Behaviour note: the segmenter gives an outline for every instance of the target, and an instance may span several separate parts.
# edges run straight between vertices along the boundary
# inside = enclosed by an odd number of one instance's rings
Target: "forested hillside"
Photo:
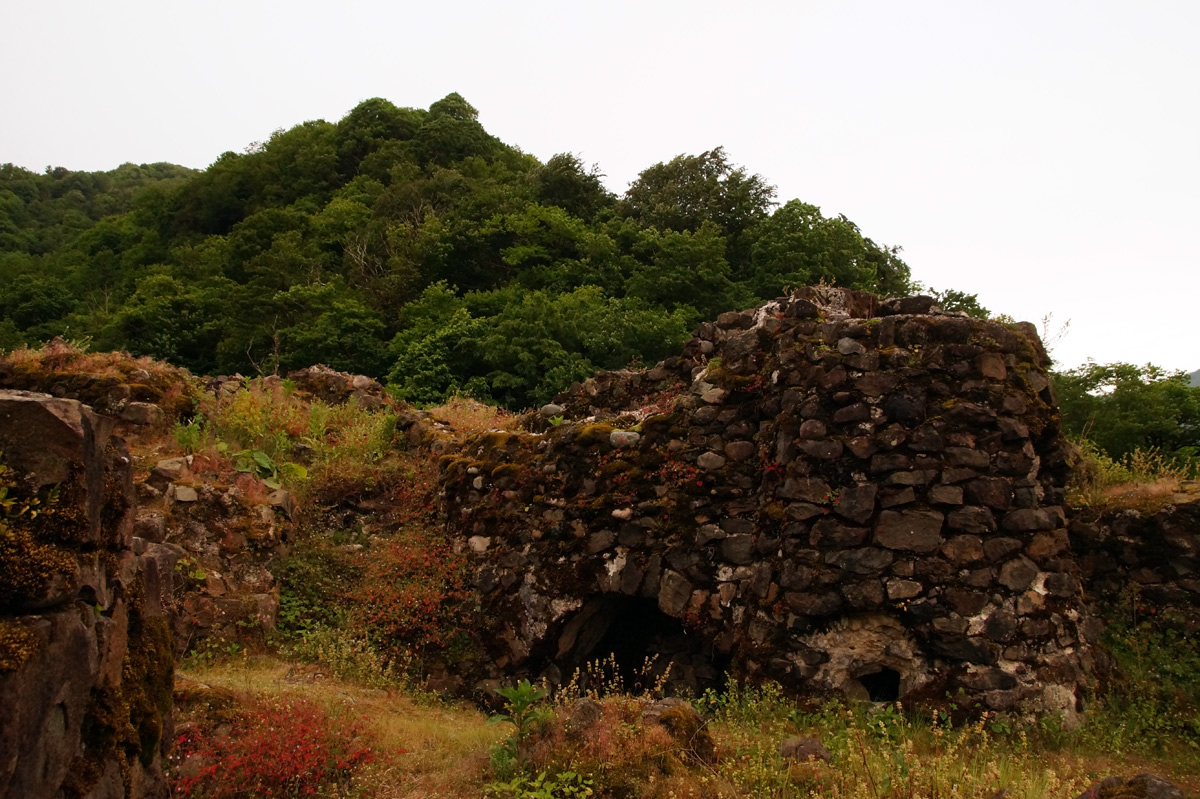
[[[0,349],[52,338],[90,339],[93,347],[155,356],[201,373],[268,373],[318,363],[388,379],[407,400],[429,402],[458,391],[513,407],[534,405],[597,368],[615,368],[676,352],[694,323],[779,295],[785,287],[822,282],[896,295],[911,288],[909,270],[894,249],[874,243],[845,217],[828,217],[800,199],[778,203],[774,186],[734,164],[721,148],[649,166],[620,198],[607,191],[597,169],[564,152],[543,163],[486,133],[467,100],[453,93],[425,110],[399,107],[383,99],[366,100],[338,122],[311,121],[277,133],[241,154],[228,151],[202,173],[160,163],[89,174],[54,168],[41,175],[9,164],[0,167],[0,330]]]

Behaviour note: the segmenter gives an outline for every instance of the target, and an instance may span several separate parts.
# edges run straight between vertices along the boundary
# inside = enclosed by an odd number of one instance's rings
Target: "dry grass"
[[[301,697],[329,707],[352,711],[354,717],[364,717],[378,738],[377,760],[356,779],[356,796],[404,799],[480,797],[486,780],[489,748],[508,734],[498,726],[486,726],[483,714],[474,708],[436,701],[420,700],[398,692],[367,688],[332,680],[309,677],[293,681],[287,675],[295,673],[290,665],[264,656],[231,661],[179,675],[180,686],[186,690],[189,680],[242,695]]]
[[[182,370],[146,356],[134,357],[124,352],[90,352],[86,343],[71,341],[56,338],[38,347],[20,347],[5,353],[0,353],[0,359],[8,364],[16,371],[27,373],[44,373],[48,374],[68,372],[87,374],[100,378],[114,378],[125,380],[135,370],[141,369],[153,376],[175,379],[182,375]]]
[[[1194,475],[1191,467],[1174,462],[1155,449],[1138,449],[1118,461],[1111,459],[1093,443],[1085,439],[1078,443],[1080,457],[1073,470],[1068,488],[1068,503],[1075,508],[1090,508],[1099,512],[1134,509],[1146,513],[1153,513],[1169,502],[1177,501],[1179,493],[1187,491]]]
[[[1081,762],[1065,757],[1043,758],[1022,737],[999,741],[989,731],[986,718],[967,728],[912,724],[902,715],[884,710],[875,716],[849,708],[799,732],[824,740],[834,757],[831,762],[788,763],[779,755],[778,744],[796,731],[795,725],[779,722],[758,727],[737,722],[717,725],[713,734],[728,748],[718,770],[738,788],[731,796],[807,797],[828,796],[879,799],[883,797],[939,797],[967,799],[997,795],[1001,791],[1023,799],[1053,799],[1078,795],[1093,781]]]
[[[887,799],[1006,797],[1010,799],[1054,799],[1077,796],[1099,777],[1152,771],[1193,792],[1200,774],[1176,764],[1070,744],[1056,748],[999,718],[985,718],[968,727],[950,727],[940,720],[903,713],[898,707],[830,704],[802,711],[773,686],[708,695],[695,703],[709,719],[707,729],[716,744],[717,759],[707,763],[661,729],[639,722],[643,700],[621,695],[603,697],[598,721],[580,735],[563,726],[572,709],[570,702],[556,706],[555,716],[530,740],[525,752],[531,772],[573,770],[591,779],[596,795],[644,799],[806,799],[820,797]],[[480,710],[415,694],[368,688],[320,677],[317,671],[264,657],[239,659],[188,673],[186,677],[237,695],[301,697],[330,707],[332,717],[366,718],[379,742],[375,762],[356,778],[354,797],[469,799],[487,795],[493,778],[488,753],[513,732],[511,724],[487,725]],[[797,734],[819,738],[833,754],[830,763],[785,761],[779,753],[780,741]]]
[[[456,437],[461,438],[494,430],[517,431],[519,416],[498,407],[490,406],[462,396],[456,396],[448,402],[440,406],[429,408],[428,413],[436,420],[449,426]]]

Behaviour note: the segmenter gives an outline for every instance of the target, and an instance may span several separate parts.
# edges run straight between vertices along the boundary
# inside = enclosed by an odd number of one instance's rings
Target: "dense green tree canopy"
[[[1054,375],[1065,431],[1074,437],[1092,440],[1113,459],[1120,459],[1138,449],[1155,448],[1168,457],[1189,460],[1200,455],[1200,388],[1190,386],[1187,374],[1168,372],[1154,366],[1137,366],[1123,363],[1105,364],[1088,363],[1084,366]]]
[[[567,152],[541,162],[489,134],[466,99],[453,93],[422,110],[397,106],[382,98],[366,99],[336,124],[317,119],[279,132],[239,153],[227,152],[201,173],[166,164],[124,165],[110,172],[87,173],[55,168],[39,174],[8,164],[0,166],[0,328],[0,348],[62,335],[166,359],[200,372],[267,372],[322,361],[333,367],[387,377],[402,397],[433,402],[458,391],[520,407],[540,402],[595,369],[656,360],[676,349],[697,321],[776,296],[786,287],[820,281],[898,295],[912,286],[897,249],[877,246],[844,217],[825,218],[817,207],[795,200],[776,207],[774,186],[734,163],[721,147],[650,166],[620,198],[605,189],[600,171]]]

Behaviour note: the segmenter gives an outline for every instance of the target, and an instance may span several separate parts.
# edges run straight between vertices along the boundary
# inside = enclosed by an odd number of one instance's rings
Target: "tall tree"
[[[586,170],[581,160],[572,153],[560,153],[552,156],[545,164],[536,168],[532,176],[537,197],[542,204],[559,206],[572,215],[589,221],[603,208],[610,206],[616,198],[602,184],[603,175],[595,165]]]
[[[726,239],[728,250],[727,257],[736,273],[746,259],[748,245],[746,234],[766,217],[775,203],[776,189],[757,174],[748,174],[744,168],[733,165],[721,146],[697,155],[680,155],[666,163],[659,163],[644,170],[630,186],[619,207],[620,212],[635,219],[641,226],[667,230],[696,232],[706,221],[715,224]]]
[[[1188,376],[1181,372],[1171,372],[1152,365],[1140,366],[1125,363],[1099,364],[1090,362],[1077,368],[1054,375],[1054,384],[1058,397],[1065,431],[1072,436],[1090,439],[1115,459],[1119,459],[1139,448],[1157,448],[1168,456],[1190,459],[1200,455],[1200,388],[1190,386]]]

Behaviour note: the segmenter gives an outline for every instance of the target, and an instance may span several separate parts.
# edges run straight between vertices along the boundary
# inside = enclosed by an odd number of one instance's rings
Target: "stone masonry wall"
[[[1077,512],[1070,525],[1072,549],[1079,564],[1083,583],[1091,598],[1108,603],[1132,603],[1132,610],[1140,608],[1158,613],[1168,610],[1186,613],[1193,627],[1200,627],[1200,504],[1200,484],[1188,482],[1167,502],[1152,510],[1123,509],[1098,514],[1087,509]]]
[[[940,313],[927,297],[885,301],[842,289],[810,289],[749,312],[726,314],[700,327],[681,353],[645,371],[604,372],[563,394],[516,433],[485,433],[443,459],[448,525],[461,546],[473,553],[495,677],[543,675],[555,679],[655,613],[677,625],[690,645],[658,648],[677,673],[700,685],[716,663],[749,678],[771,677],[798,691],[874,695],[873,678],[898,676],[897,698],[920,701],[962,694],[985,708],[1075,713],[1090,661],[1079,629],[1081,598],[1078,570],[1070,555],[1063,500],[1068,458],[1046,372],[1049,361],[1031,325],[1010,326]]]
[[[172,577],[155,559],[154,546],[133,538],[133,490],[129,457],[122,441],[111,436],[113,422],[76,401],[23,391],[0,391],[0,462],[7,470],[0,482],[0,536],[0,796],[24,799],[51,797],[102,799],[166,797],[161,758],[170,736],[173,664],[169,629],[157,600]],[[41,496],[43,504],[29,509],[29,500]]]

